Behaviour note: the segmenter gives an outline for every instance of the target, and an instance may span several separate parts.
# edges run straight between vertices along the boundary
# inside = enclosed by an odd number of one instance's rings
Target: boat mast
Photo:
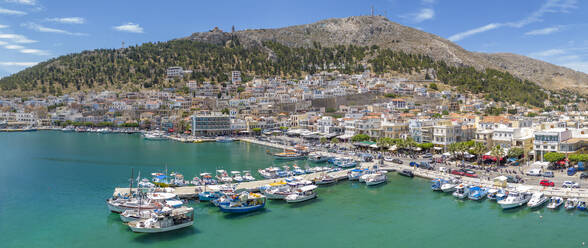
[[[131,172],[130,183],[129,194],[131,198],[132,196],[133,180],[134,179],[133,177],[134,173],[133,168],[131,168]]]

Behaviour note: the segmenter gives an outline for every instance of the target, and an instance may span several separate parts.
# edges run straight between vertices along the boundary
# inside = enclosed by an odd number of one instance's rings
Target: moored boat
[[[310,153],[308,159],[311,162],[318,163],[322,163],[326,162],[331,158],[321,153]]]
[[[564,202],[563,198],[554,196],[555,197],[551,197],[547,206],[547,208],[552,209],[558,209]]]
[[[587,209],[587,203],[584,201],[580,200],[577,205],[577,209],[581,211],[586,211]]]
[[[485,198],[487,194],[487,189],[483,187],[475,186],[474,187],[470,187],[468,197],[471,200],[481,200]]]
[[[387,177],[385,173],[377,173],[373,174],[370,174],[368,178],[365,181],[365,182],[367,186],[371,186],[381,184],[386,182],[387,181]]]
[[[293,160],[304,159],[307,157],[302,154],[294,152],[283,152],[279,153],[273,154],[274,158],[280,160]]]
[[[398,174],[401,175],[408,177],[414,177],[414,175],[412,171],[407,169],[405,169],[400,171],[399,170]]]
[[[531,194],[523,192],[509,192],[508,196],[504,199],[496,202],[504,209],[509,209],[516,208],[522,206],[526,204],[530,201],[531,197]]]
[[[318,187],[315,185],[308,185],[306,186],[300,187],[299,189],[295,190],[293,194],[288,195],[285,199],[287,203],[292,203],[301,202],[316,198],[316,194],[315,189]]]
[[[170,231],[175,230],[193,225],[194,221],[194,209],[190,207],[182,207],[174,209],[165,207],[161,211],[157,210],[153,212],[152,217],[147,219],[143,219],[136,221],[129,222],[128,225],[133,232],[146,233],[157,233]]]
[[[245,171],[243,171],[243,177],[244,181],[254,181],[255,179],[251,174],[251,172],[247,170]]]
[[[246,213],[259,210],[265,207],[266,199],[264,195],[256,193],[251,193],[244,191],[237,195],[227,204],[221,204],[218,206],[222,212],[231,213]]]
[[[576,198],[569,198],[565,201],[564,208],[567,210],[571,210],[575,209],[578,204],[579,200]]]
[[[455,191],[452,195],[455,197],[459,199],[464,199],[468,197],[469,193],[469,186],[462,184],[459,185],[455,187]]]
[[[219,136],[221,137],[217,137],[216,140],[215,138],[216,142],[223,143],[228,143],[233,142],[233,139],[229,137],[223,136]]]
[[[540,192],[536,192],[532,194],[531,198],[527,204],[530,208],[535,209],[533,208],[538,208],[542,206],[549,201],[549,197],[545,196],[544,193]]]
[[[348,180],[352,181],[357,180],[363,175],[366,170],[364,169],[353,169],[348,172]]]
[[[314,184],[319,185],[325,185],[332,184],[337,182],[337,179],[327,174],[324,174],[319,177],[314,179],[313,182]]]

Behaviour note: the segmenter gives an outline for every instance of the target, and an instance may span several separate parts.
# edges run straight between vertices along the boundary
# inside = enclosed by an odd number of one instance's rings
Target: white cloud
[[[9,44],[8,43],[0,40],[0,46],[3,45]]]
[[[408,14],[400,16],[401,18],[406,19],[412,22],[417,23],[418,23],[434,18],[435,13],[434,9],[430,8],[424,8],[419,11],[420,12]]]
[[[5,2],[12,3],[16,3],[26,5],[30,5],[32,6],[37,4],[36,0],[5,0]]]
[[[6,39],[16,43],[33,43],[37,42],[37,41],[29,39],[26,37],[22,35],[14,34],[4,34],[0,33],[0,39]]]
[[[562,49],[548,49],[550,50],[546,50],[533,53],[529,54],[530,57],[534,57],[541,58],[550,57],[552,56],[561,55],[566,53],[566,51]]]
[[[8,25],[4,25],[0,24],[0,29],[6,28],[10,27]]]
[[[424,4],[433,4],[437,1],[435,0],[422,0],[421,2]]]
[[[36,49],[20,49],[22,50],[18,50],[22,53],[27,54],[44,55],[49,55],[49,53],[45,51]]]
[[[477,28],[453,35],[448,40],[454,41],[458,41],[462,39],[478,33],[485,32],[500,27],[504,27],[521,28],[532,23],[538,22],[542,21],[542,17],[547,13],[569,13],[570,10],[577,8],[577,0],[547,0],[540,8],[521,20],[513,22],[497,23],[493,23]]]
[[[46,21],[59,23],[70,24],[83,24],[85,23],[85,19],[81,17],[64,17],[62,18],[47,18]]]
[[[502,24],[496,23],[492,23],[487,25],[473,29],[460,33],[453,35],[448,38],[451,41],[458,41],[470,36],[480,33],[495,29],[501,26],[502,26]]]
[[[571,63],[562,64],[562,66],[570,68],[581,72],[588,73],[588,61],[578,61],[576,62],[569,62]]]
[[[0,7],[0,14],[13,15],[26,15],[27,13],[22,11],[6,9]]]
[[[143,29],[139,24],[135,24],[131,22],[128,23],[113,27],[115,30],[124,32],[139,33],[143,33]]]
[[[28,67],[33,66],[39,63],[37,62],[0,62],[0,66],[9,66]]]
[[[17,50],[24,49],[25,47],[18,45],[5,45],[4,48],[13,50]]]
[[[30,22],[29,23],[25,23],[21,24],[21,26],[26,27],[33,30],[40,32],[50,33],[54,33],[63,34],[80,36],[87,35],[87,34],[82,33],[78,33],[70,32],[65,30],[47,27],[34,23]]]
[[[541,29],[532,30],[525,33],[525,35],[531,36],[540,35],[546,35],[554,33],[560,31],[561,27],[557,26],[553,26],[555,27],[549,27]]]

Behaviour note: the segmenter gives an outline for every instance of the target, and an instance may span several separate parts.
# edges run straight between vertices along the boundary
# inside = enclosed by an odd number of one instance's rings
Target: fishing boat
[[[532,194],[531,198],[527,204],[530,208],[534,209],[538,208],[542,206],[549,201],[549,197],[545,196],[544,193],[540,192],[536,192]]]
[[[259,169],[258,172],[260,174],[266,179],[274,179],[279,177],[278,173],[280,170],[279,168],[275,167],[268,167],[270,168],[263,169]]]
[[[244,180],[245,179],[241,176],[241,172],[239,171],[231,171],[231,173],[233,181],[238,182],[243,182]]]
[[[337,182],[337,179],[327,174],[324,174],[320,176],[319,177],[314,179],[313,182],[314,184],[319,185],[325,185],[332,184]]]
[[[220,197],[221,197],[222,194],[220,192],[212,191],[204,191],[198,193],[198,199],[201,201],[211,201]]]
[[[153,184],[160,187],[172,187],[173,185],[167,175],[166,175],[162,173],[152,173],[152,176],[154,176],[152,179]]]
[[[470,187],[469,191],[470,191],[468,198],[471,200],[481,200],[485,198],[488,192],[486,188],[477,186],[473,186],[475,187]]]
[[[299,188],[295,190],[293,194],[287,195],[285,199],[287,203],[294,203],[301,202],[316,198],[317,196],[315,190],[318,187],[315,185],[308,185]]]
[[[129,222],[128,225],[133,232],[146,233],[157,233],[170,231],[175,230],[193,225],[194,221],[194,209],[190,207],[182,207],[174,209],[166,207],[161,210],[155,210],[151,217],[147,219],[143,219],[136,221]]]
[[[496,200],[496,196],[499,191],[499,190],[495,188],[491,188],[490,190],[489,188],[486,196],[489,200]]]
[[[106,201],[110,211],[116,213],[121,213],[129,209],[139,209],[139,208],[148,210],[151,209],[156,209],[161,207],[160,203],[150,201],[146,199],[132,198],[127,199],[123,198],[110,198]]]
[[[584,201],[579,201],[577,205],[577,209],[581,211],[586,211],[587,209],[587,203]]]
[[[296,165],[291,166],[293,167],[292,173],[293,171],[293,174],[297,176],[300,175],[306,174],[306,171],[301,168],[295,164]]]
[[[575,209],[578,204],[579,200],[576,198],[569,198],[565,201],[564,208],[567,210],[571,210]]]
[[[503,189],[499,189],[497,193],[496,194],[496,199],[494,200],[498,201],[506,199],[508,196],[509,192]]]
[[[318,163],[322,163],[326,162],[331,158],[321,153],[310,153],[308,159],[311,162]]]
[[[244,181],[254,181],[255,179],[251,174],[251,172],[247,170],[245,171],[243,171],[243,177]]]
[[[138,208],[140,209],[128,209],[121,213],[120,216],[121,221],[125,222],[125,223],[142,219],[146,219],[150,218],[152,214],[157,210],[155,209],[147,209],[147,210]],[[181,200],[173,199],[169,199],[171,200],[166,200],[164,203],[164,207],[178,208],[182,206],[183,202]]]
[[[368,178],[365,181],[365,182],[367,186],[371,186],[381,184],[386,182],[387,181],[387,177],[385,173],[377,173],[373,174],[370,174]]]
[[[441,187],[442,187],[443,184],[447,183],[447,181],[439,178],[435,178],[437,179],[433,179],[432,182],[431,189],[434,191],[442,191]]]
[[[547,208],[550,209],[558,209],[564,202],[563,198],[554,196],[555,197],[551,197],[548,204],[547,203]]]
[[[352,169],[348,173],[347,172],[348,180],[352,181],[359,180],[360,177],[364,174],[366,170],[364,169]]]
[[[233,180],[233,178],[229,176],[227,172],[225,170],[219,169],[220,170],[216,170],[216,176],[217,180],[221,183],[231,183]]]
[[[216,140],[215,138],[216,142],[223,143],[229,143],[235,141],[232,138],[224,136],[219,136],[221,137],[217,137]]]
[[[464,199],[468,197],[469,193],[469,188],[467,185],[461,184],[455,187],[455,191],[452,195],[457,198],[460,199]]]
[[[210,173],[205,172],[200,174],[200,178],[203,184],[206,185],[215,185],[219,182],[215,179],[214,179]]]
[[[222,204],[218,206],[222,212],[231,213],[245,213],[259,210],[265,207],[266,199],[264,195],[256,193],[251,193],[244,191],[237,195],[236,194],[228,204]]]
[[[141,188],[151,188],[155,187],[155,184],[149,181],[149,179],[145,178],[144,178],[139,182],[138,183],[138,187]]]
[[[457,185],[455,182],[451,181],[446,181],[448,182],[443,183],[440,188],[442,192],[451,193],[449,192],[454,192]]]
[[[357,162],[351,159],[345,158],[340,158],[333,161],[333,165],[334,165],[341,168],[352,168],[357,166]]]
[[[400,171],[399,170],[398,174],[401,175],[408,177],[412,177],[410,178],[414,177],[414,175],[412,171],[407,169],[405,169]]]
[[[190,183],[186,181],[185,182],[183,174],[172,172],[170,175],[171,178],[170,183],[172,186],[177,187],[187,186]]]
[[[267,199],[275,200],[279,200],[284,199],[287,195],[291,194],[290,188],[287,184],[287,183],[283,181],[279,181],[279,182],[270,183],[267,187],[260,191],[267,197]]]
[[[509,192],[508,196],[504,199],[496,202],[504,209],[509,209],[516,208],[522,206],[526,204],[530,201],[531,197],[531,194],[524,192],[516,192],[512,191],[514,192]]]
[[[294,152],[286,152],[288,151],[284,152],[273,154],[274,158],[280,160],[293,160],[304,159],[307,157],[302,154]]]

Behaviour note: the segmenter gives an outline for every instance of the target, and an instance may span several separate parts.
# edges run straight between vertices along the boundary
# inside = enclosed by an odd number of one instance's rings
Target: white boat
[[[313,181],[314,184],[319,185],[323,185],[332,184],[337,182],[337,179],[327,174],[324,174],[318,178],[315,178]]]
[[[139,188],[154,188],[155,186],[155,184],[151,183],[148,178],[143,178],[138,184]]]
[[[568,198],[565,202],[564,206],[566,210],[571,210],[575,209],[579,202],[580,201],[576,198]]]
[[[150,218],[152,213],[154,213],[154,210],[146,210],[132,209],[128,209],[121,213],[120,216],[121,221],[125,223],[133,221],[137,221],[142,219],[146,219]]]
[[[217,137],[216,140],[216,142],[223,143],[228,143],[233,142],[233,139],[229,137],[221,136],[222,137]]]
[[[387,181],[387,177],[385,173],[374,173],[376,174],[371,174],[365,181],[366,185],[369,186],[381,184],[386,182]]]
[[[133,232],[146,233],[157,233],[170,231],[190,226],[192,226],[194,222],[194,209],[190,207],[182,207],[175,209],[165,207],[161,211],[157,210],[153,213],[151,217],[147,219],[143,219],[136,221],[129,222],[128,225]]]
[[[305,201],[315,198],[316,198],[316,194],[315,189],[318,187],[315,185],[308,185],[299,188],[292,194],[288,195],[285,199],[287,203],[293,203]]]
[[[164,132],[160,131],[148,131],[150,132],[145,132],[143,135],[145,139],[150,140],[161,140],[165,139],[165,136]]]
[[[456,189],[456,187],[457,185],[451,182],[447,182],[449,183],[445,183],[441,185],[441,191],[448,193],[450,192],[454,192]]]
[[[161,204],[144,199],[134,198],[129,199],[117,198],[111,198],[106,200],[107,204],[110,211],[116,213],[121,213],[129,209],[147,209],[145,210],[153,209],[161,208]]]
[[[549,201],[549,197],[545,196],[544,193],[540,192],[536,192],[532,194],[531,198],[527,204],[530,208],[538,208],[542,206],[548,201]]]
[[[453,192],[453,196],[459,199],[464,199],[468,197],[469,193],[469,186],[467,185],[461,184],[455,187],[455,192]]]
[[[522,192],[509,192],[508,196],[504,199],[496,202],[504,209],[510,209],[522,206],[529,202],[531,198],[531,194]]]
[[[362,175],[363,175],[366,170],[362,169],[353,169],[348,172],[348,180],[352,181],[357,180],[359,180]]]
[[[267,179],[272,179],[277,178],[279,177],[278,173],[280,170],[279,168],[275,167],[268,167],[270,168],[263,169],[259,169],[258,171],[262,176],[263,177]]]
[[[251,174],[251,172],[249,171],[243,171],[243,177],[244,181],[254,181],[255,179]]]
[[[229,176],[227,172],[224,170],[221,169],[216,171],[216,176],[217,180],[221,183],[231,183],[233,180],[233,178]]]
[[[319,153],[310,153],[309,156],[308,160],[315,163],[321,163],[326,162],[331,158],[326,155]]]
[[[233,181],[238,182],[243,182],[244,180],[245,179],[241,176],[240,171],[231,171],[231,173]]]
[[[552,209],[556,209],[560,207],[564,202],[563,198],[553,196],[555,197],[551,197],[547,206],[547,208]]]
[[[286,183],[282,181],[279,182],[277,182],[269,184],[269,187],[265,188],[262,192],[267,198],[267,199],[276,200],[280,200],[293,193],[290,189],[290,186]]]

